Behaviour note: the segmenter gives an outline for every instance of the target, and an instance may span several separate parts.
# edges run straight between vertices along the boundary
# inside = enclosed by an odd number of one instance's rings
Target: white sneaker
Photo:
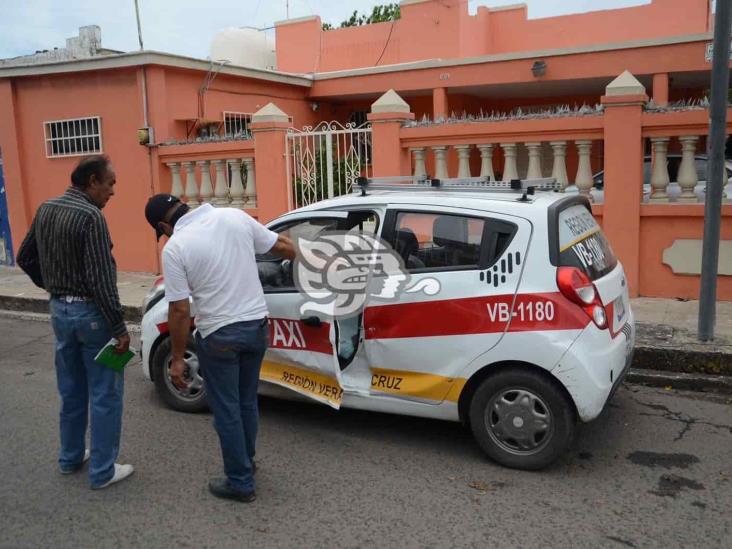
[[[114,463],[115,471],[113,476],[110,480],[105,483],[101,485],[90,487],[94,490],[97,490],[106,488],[113,484],[117,483],[125,479],[131,475],[134,471],[134,467],[130,464],[120,464]]]
[[[65,470],[63,469],[59,469],[60,473],[64,475],[72,474],[80,470],[83,466],[90,458],[90,449],[85,449],[84,455],[81,464],[72,469]]]

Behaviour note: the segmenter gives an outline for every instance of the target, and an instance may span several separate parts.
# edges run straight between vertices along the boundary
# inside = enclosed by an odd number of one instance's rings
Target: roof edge
[[[210,61],[206,60],[150,50],[123,53],[69,61],[5,67],[0,67],[0,78],[6,78],[80,72],[142,66],[147,65],[161,65],[170,67],[208,71],[210,67]],[[218,73],[246,77],[307,87],[312,87],[312,78],[307,75],[299,75],[264,69],[231,65],[224,65]]]
[[[650,47],[708,41],[713,40],[713,32],[658,39],[648,39],[598,45],[507,53],[493,54],[476,57],[460,59],[432,59],[408,62],[377,67],[368,67],[316,73],[312,76],[315,81],[385,73],[407,70],[415,70],[479,64],[491,62],[508,61],[537,58],[601,52],[634,48]]]

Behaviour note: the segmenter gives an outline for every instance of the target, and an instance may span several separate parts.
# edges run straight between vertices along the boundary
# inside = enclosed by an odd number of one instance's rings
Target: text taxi
[[[336,408],[344,407],[467,422],[481,448],[497,462],[514,468],[539,469],[551,463],[565,451],[572,438],[577,420],[588,422],[599,415],[630,365],[635,333],[625,274],[594,218],[586,198],[541,190],[554,185],[551,180],[500,182],[461,180],[363,181],[360,192],[295,210],[267,224],[270,228],[302,243],[302,256],[293,264],[266,255],[256,258],[269,310],[270,345],[261,371],[260,393],[300,395]],[[147,297],[142,326],[143,370],[169,406],[186,412],[205,408],[205,390],[192,340],[186,355],[188,390],[177,390],[169,380],[170,348],[166,304],[161,283]]]

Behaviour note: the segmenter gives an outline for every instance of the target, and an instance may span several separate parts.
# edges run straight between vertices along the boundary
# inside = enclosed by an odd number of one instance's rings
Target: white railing
[[[569,185],[566,163],[568,141],[556,141],[546,142],[533,141],[524,143],[515,142],[466,144],[451,146],[457,151],[458,165],[457,177],[471,177],[475,175],[495,179],[493,154],[498,146],[502,149],[504,162],[500,177],[504,180],[523,178],[539,178],[549,176],[548,166],[544,166],[546,153],[551,148],[551,174],[559,183],[563,192]],[[582,194],[590,196],[593,186],[593,176],[590,162],[592,145],[592,140],[579,140],[574,142],[579,158],[575,181],[576,189]],[[447,159],[448,146],[434,146],[430,148],[434,156],[434,178],[449,178]],[[412,147],[411,151],[414,159],[414,175],[426,175],[425,157],[428,152],[427,147]],[[474,148],[478,150],[481,158],[480,174],[471,174],[470,158]],[[521,147],[528,149],[528,163],[525,169],[519,169],[518,154]]]
[[[292,190],[292,207],[297,208],[325,199],[351,193],[358,176],[372,177],[371,156],[372,140],[371,128],[369,124],[359,126],[349,123],[344,126],[338,122],[322,122],[314,127],[305,127],[301,130],[290,128],[287,135],[287,168]]]
[[[207,160],[171,162],[166,163],[171,172],[171,194],[180,198],[194,208],[206,202],[219,207],[257,208],[257,202],[256,183],[254,165],[254,158],[250,157]]]
[[[678,155],[669,155],[668,150],[673,138],[667,137],[651,137],[652,160],[644,157],[644,164],[650,163],[650,166],[644,165],[644,202],[655,203],[704,203],[706,198],[706,183],[707,157],[697,153],[700,136],[696,135],[686,135],[677,137],[681,150],[681,159],[678,163]],[[724,185],[723,200],[727,201],[732,195],[732,187],[729,183],[728,175],[732,169],[732,163],[728,163],[724,173]],[[650,170],[650,178],[646,177]],[[673,169],[670,168],[673,161]]]

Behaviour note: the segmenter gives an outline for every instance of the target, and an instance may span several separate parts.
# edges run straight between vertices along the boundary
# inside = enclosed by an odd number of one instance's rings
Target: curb
[[[657,387],[671,387],[674,389],[683,389],[695,391],[720,393],[727,394],[732,394],[732,376],[700,374],[690,374],[686,373],[661,371],[638,368],[631,368],[625,379],[625,382]]]
[[[47,298],[32,298],[26,297],[4,296],[0,295],[0,310],[32,313],[49,314],[49,302]],[[140,323],[142,318],[142,308],[137,306],[122,305],[125,322]]]

